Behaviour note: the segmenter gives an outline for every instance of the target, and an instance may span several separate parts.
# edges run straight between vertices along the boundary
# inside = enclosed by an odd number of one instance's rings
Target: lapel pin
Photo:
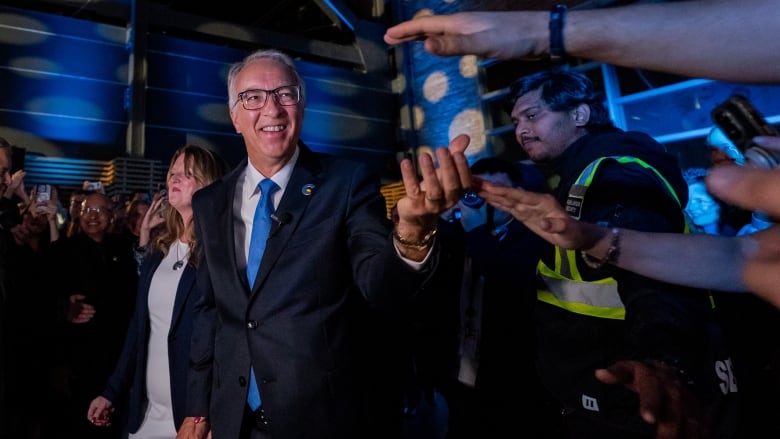
[[[302,194],[306,196],[310,196],[313,192],[315,187],[317,187],[313,184],[309,183],[302,186],[301,191]]]

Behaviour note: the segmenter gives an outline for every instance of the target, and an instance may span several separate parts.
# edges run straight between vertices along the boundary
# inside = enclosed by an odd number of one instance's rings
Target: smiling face
[[[700,226],[704,226],[718,222],[720,215],[720,207],[716,201],[712,197],[709,193],[704,182],[694,182],[689,185],[689,200],[685,210],[696,225]]]
[[[281,106],[273,96],[268,96],[264,106],[254,110],[246,110],[239,98],[230,111],[231,119],[236,130],[244,138],[250,163],[266,176],[271,176],[292,157],[299,139],[304,114],[303,99],[295,105]],[[280,87],[290,85],[298,85],[296,76],[288,66],[272,59],[258,59],[250,62],[238,73],[232,84],[231,97],[234,97],[247,90],[274,90]]]
[[[97,192],[90,194],[84,199],[79,217],[79,223],[82,231],[92,239],[99,242],[103,239],[109,227],[112,213],[111,208],[113,202],[105,195]]]

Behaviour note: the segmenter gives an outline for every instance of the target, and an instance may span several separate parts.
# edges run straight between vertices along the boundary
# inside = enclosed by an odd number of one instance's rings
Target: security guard
[[[626,439],[655,437],[655,428],[639,417],[637,395],[624,387],[604,384],[595,379],[594,370],[624,359],[662,362],[675,368],[706,409],[713,410],[712,437],[733,438],[737,382],[713,316],[712,304],[706,292],[660,282],[609,266],[605,260],[594,260],[547,244],[538,265],[539,283],[536,315],[540,371],[545,384],[566,408],[565,417],[572,438]],[[687,202],[687,187],[675,157],[667,153],[659,143],[643,133],[622,131],[613,126],[600,95],[586,76],[573,70],[543,71],[518,79],[512,87],[510,116],[516,124],[515,137],[532,160],[545,165],[560,179],[554,194],[570,215],[582,221],[647,231],[685,233],[686,225],[683,208]],[[619,235],[614,231],[613,252],[619,251]]]

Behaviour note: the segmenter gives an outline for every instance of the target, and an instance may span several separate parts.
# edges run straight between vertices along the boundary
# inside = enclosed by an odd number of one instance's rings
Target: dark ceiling
[[[366,53],[366,41],[381,41],[381,36],[393,13],[385,7],[386,0],[226,0],[210,1],[180,0],[3,0],[3,5],[126,27],[134,19],[136,28],[147,28],[149,31],[245,49],[252,49],[262,46],[273,46],[305,58],[314,58],[339,64],[350,65],[366,71],[372,64],[371,53]]]
[[[220,7],[215,9],[213,3],[188,0],[154,0],[153,2],[175,11],[181,12],[272,31],[297,35],[315,40],[327,41],[343,44],[348,44],[354,41],[354,34],[350,26],[355,20],[366,20],[371,22],[384,23],[388,14],[384,7],[384,2],[380,0],[343,0],[336,2],[330,2],[306,0],[263,0],[257,1],[235,0],[219,1]]]
[[[215,21],[301,36],[318,40],[347,43],[353,38],[351,29],[346,21],[365,20],[382,23],[386,18],[383,0],[222,0],[214,2],[190,0],[3,0],[4,4],[25,9],[33,9],[81,19],[117,24],[125,24],[129,18],[131,7],[143,8],[148,7],[151,14],[158,17],[162,16],[174,19],[167,22],[158,22],[152,17],[155,26],[176,28],[199,17]]]
[[[184,38],[246,49],[261,47],[276,47],[301,58],[347,66],[364,71],[380,70],[387,62],[382,41],[383,30],[395,21],[398,14],[393,8],[407,7],[407,0],[219,0],[215,1],[181,0],[3,0],[3,5],[126,27],[134,19],[136,28]],[[602,7],[648,0],[472,0],[463,4],[472,10],[505,10],[519,8],[541,10],[548,9],[556,3],[567,3],[570,7],[587,8]]]

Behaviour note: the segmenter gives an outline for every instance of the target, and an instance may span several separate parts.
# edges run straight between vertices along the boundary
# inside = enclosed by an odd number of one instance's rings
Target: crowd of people
[[[521,77],[513,83],[507,105],[518,143],[534,164],[483,159],[470,166],[465,154],[469,136],[456,136],[448,146],[399,163],[405,192],[388,219],[378,179],[361,162],[315,153],[300,140],[307,90],[292,58],[276,49],[261,49],[232,65],[227,78],[228,111],[246,146],[246,158],[230,171],[215,152],[195,144],[178,148],[171,159],[164,193],[110,198],[102,188],[89,185],[69,195],[68,222],[59,224],[56,187],[48,200],[25,188],[23,169],[12,173],[11,144],[0,138],[0,438],[175,438],[180,439],[401,438],[406,372],[411,357],[449,407],[448,438],[478,437],[512,431],[547,432],[549,438],[738,439],[776,430],[769,410],[759,411],[767,393],[756,379],[777,380],[775,349],[770,342],[760,352],[740,350],[749,333],[723,316],[729,297],[753,297],[780,309],[778,228],[770,219],[780,217],[779,171],[741,164],[712,166],[692,182],[722,203],[767,218],[761,229],[740,233],[693,222],[688,183],[674,157],[649,136],[613,127],[602,97],[587,77],[560,66]],[[780,66],[763,60],[767,50],[777,54],[777,5],[769,0],[715,0],[648,4],[583,11],[555,10],[556,26],[549,26],[550,14],[542,11],[471,12],[418,18],[388,28],[384,41],[392,45],[421,40],[434,55],[474,54],[498,59],[575,55],[609,63],[733,81],[780,83]],[[780,137],[758,137],[757,146],[780,151]],[[553,187],[535,173],[542,168],[559,176]],[[774,312],[755,320],[780,325]]]
[[[59,202],[58,187],[50,185],[33,185],[29,192],[24,183],[25,171],[20,169],[11,176],[11,145],[3,139],[2,155],[5,159],[3,185],[3,259],[2,341],[3,437],[24,438],[67,436],[93,437],[86,433],[82,436],[83,404],[92,398],[95,387],[104,385],[105,375],[113,366],[118,342],[124,338],[127,320],[135,296],[136,268],[130,245],[120,227],[109,233],[111,211],[124,208],[99,191],[76,191],[68,223],[61,221],[64,210]],[[30,404],[42,404],[60,409],[51,411],[29,410]]]

